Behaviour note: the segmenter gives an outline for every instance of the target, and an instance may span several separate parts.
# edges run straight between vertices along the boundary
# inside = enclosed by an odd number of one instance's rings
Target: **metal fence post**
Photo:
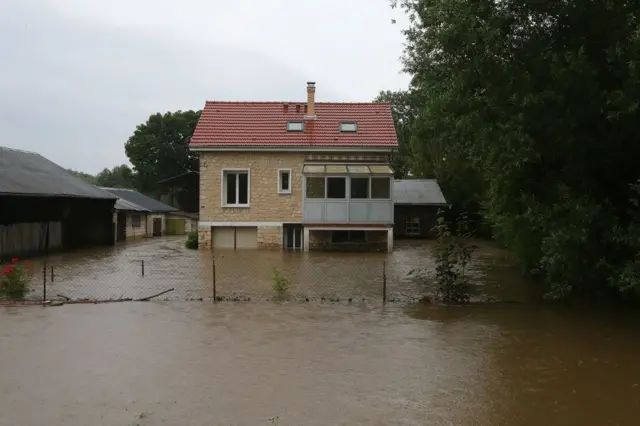
[[[43,301],[46,301],[47,297],[47,264],[46,260],[44,260],[43,269]]]
[[[213,277],[213,302],[215,305],[216,301],[216,270],[215,257],[212,257],[213,269],[212,267]]]
[[[386,269],[386,261],[383,261],[383,303],[386,303],[387,299],[387,288]]]
[[[141,273],[144,278],[145,275],[145,271],[144,260],[141,260]]]

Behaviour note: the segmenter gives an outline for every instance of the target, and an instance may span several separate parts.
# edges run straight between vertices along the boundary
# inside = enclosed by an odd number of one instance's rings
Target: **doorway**
[[[118,212],[117,215],[117,220],[116,239],[118,242],[127,240],[126,239],[126,221],[127,217],[125,212]]]
[[[163,235],[162,234],[162,218],[154,218],[153,221],[153,234],[152,234],[154,237]]]
[[[303,246],[302,239],[302,224],[283,224],[283,237],[284,241],[283,244],[284,250],[291,251],[301,251]]]

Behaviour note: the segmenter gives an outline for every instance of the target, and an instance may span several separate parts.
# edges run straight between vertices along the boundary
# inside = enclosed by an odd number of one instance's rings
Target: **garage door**
[[[213,231],[213,247],[223,249],[250,249],[257,248],[257,227],[215,227]]]
[[[235,240],[233,227],[214,227],[213,230],[213,248],[227,248],[234,249],[234,240]]]
[[[241,249],[253,249],[257,248],[257,227],[236,227],[236,248]]]

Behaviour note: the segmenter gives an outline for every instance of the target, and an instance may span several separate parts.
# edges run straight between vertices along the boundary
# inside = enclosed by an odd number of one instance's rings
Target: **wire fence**
[[[268,301],[272,300],[346,302],[366,300],[384,302],[395,302],[419,299],[425,292],[424,283],[409,274],[412,267],[404,263],[391,261],[384,255],[332,254],[240,251],[234,252],[182,252],[143,257],[128,255],[88,258],[73,262],[63,258],[44,259],[24,266],[25,292],[9,294],[0,292],[0,299],[36,303],[55,301],[74,302],[105,302],[147,300],[206,301],[216,302],[233,301]]]

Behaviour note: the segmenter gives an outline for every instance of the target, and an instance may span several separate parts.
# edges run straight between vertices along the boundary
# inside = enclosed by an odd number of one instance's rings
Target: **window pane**
[[[370,165],[369,168],[373,174],[393,174],[393,172],[389,166],[387,165]]]
[[[282,173],[281,171],[281,190],[284,191],[288,191],[289,189],[289,172],[287,172],[283,171]]]
[[[304,123],[302,122],[288,122],[287,125],[287,130],[290,131],[303,131],[304,129]]]
[[[348,165],[348,172],[352,174],[369,174],[370,172],[368,166],[364,165]]]
[[[340,130],[343,132],[356,132],[357,130],[357,124],[354,122],[342,122],[340,125]]]
[[[305,165],[303,169],[303,173],[325,173],[325,166],[323,165]]]
[[[342,199],[346,198],[346,179],[341,177],[327,177],[327,198],[332,199]]]
[[[347,167],[344,165],[327,165],[326,168],[326,173],[329,174],[342,174],[347,173]]]
[[[306,177],[306,198],[325,198],[325,177]]]
[[[365,199],[369,198],[369,178],[351,178],[350,183],[351,181],[351,199]]]
[[[248,204],[248,173],[238,173],[238,204]]]
[[[226,204],[236,204],[236,185],[237,173],[226,173]]]
[[[388,178],[371,178],[371,199],[387,199],[391,198],[390,195],[390,184],[391,180]]]

